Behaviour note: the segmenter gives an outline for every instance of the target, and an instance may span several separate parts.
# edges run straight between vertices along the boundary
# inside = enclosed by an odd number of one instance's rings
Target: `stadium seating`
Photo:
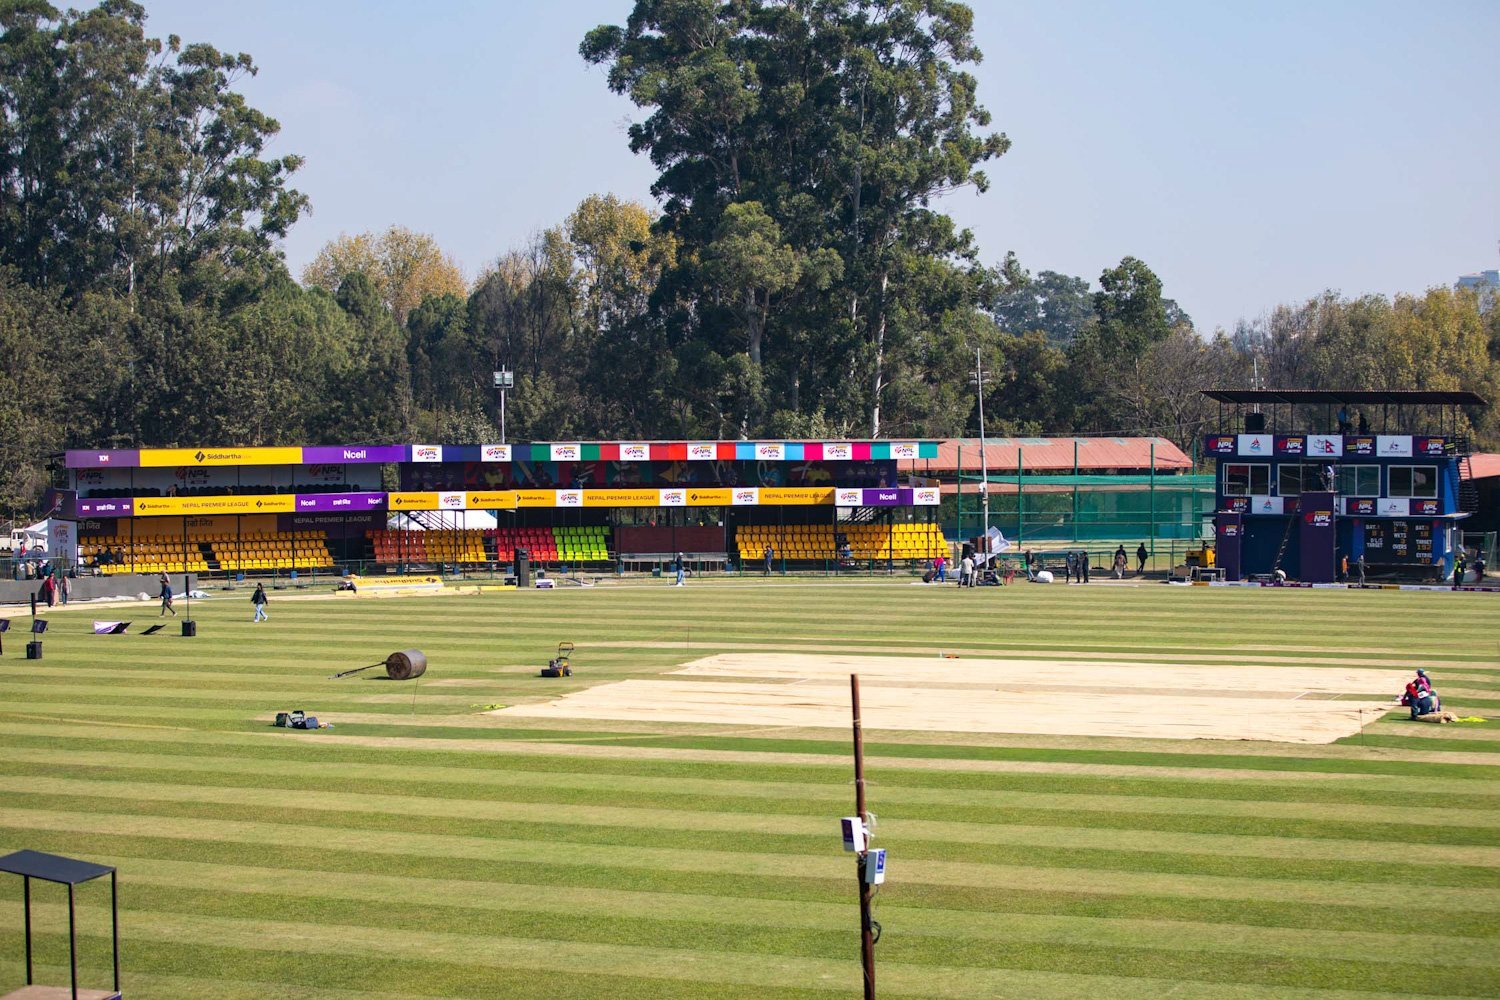
[[[481,565],[493,562],[507,564],[513,561],[517,547],[528,549],[532,563],[566,562],[570,563],[599,562],[609,559],[609,533],[605,526],[571,526],[567,527],[507,527],[495,529],[427,530],[376,530],[368,532],[376,562],[385,564],[414,563]]]
[[[756,525],[742,526],[736,529],[735,544],[742,562],[753,562],[761,558],[768,544],[775,550],[777,557],[792,560],[824,560],[837,558],[836,531],[847,536],[852,558],[861,560],[908,559],[927,560],[950,551],[937,524],[899,523],[895,524],[843,523],[838,525]]]
[[[191,572],[205,573],[214,570],[245,572],[327,568],[333,565],[325,531],[317,530],[301,532],[248,532],[240,533],[190,532],[185,538],[180,534],[137,534],[133,538],[100,536],[81,540],[79,548],[81,558],[92,565],[104,551],[121,554],[120,562],[98,564],[99,571],[105,575],[137,573],[180,572],[185,568]]]

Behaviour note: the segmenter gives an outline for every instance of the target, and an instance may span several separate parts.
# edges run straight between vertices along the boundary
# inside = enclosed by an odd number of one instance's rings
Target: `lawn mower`
[[[548,666],[540,671],[540,677],[556,677],[571,676],[571,657],[575,647],[573,642],[564,641],[558,644],[556,656],[549,661]]]

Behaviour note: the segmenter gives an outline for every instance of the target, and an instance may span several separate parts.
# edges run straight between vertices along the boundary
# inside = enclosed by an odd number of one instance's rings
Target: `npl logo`
[[[619,447],[621,461],[649,461],[649,445],[641,443],[622,443]]]
[[[852,447],[847,443],[824,443],[823,448],[823,459],[827,461],[852,461]]]
[[[758,489],[754,488],[737,488],[732,492],[731,497],[732,505],[739,506],[752,506],[758,504]]]
[[[891,458],[904,460],[915,459],[918,457],[918,448],[917,444],[909,442],[893,442],[890,446],[890,454]]]
[[[441,446],[417,445],[412,447],[412,461],[422,463],[437,463],[441,461]]]
[[[935,487],[922,487],[913,490],[913,501],[915,505],[928,506],[935,506],[941,503],[940,489]]]
[[[583,494],[581,490],[559,490],[556,494],[558,507],[581,507],[583,504]]]
[[[755,456],[757,460],[766,461],[779,461],[783,459],[785,451],[783,444],[762,442],[755,445]]]
[[[481,450],[481,461],[489,463],[501,463],[511,461],[511,445],[482,445]]]
[[[856,507],[863,505],[863,495],[864,491],[860,489],[841,488],[836,491],[836,505],[843,507]]]
[[[716,445],[712,443],[689,443],[688,448],[688,459],[694,461],[710,461],[715,459],[717,450]]]
[[[441,492],[438,498],[441,509],[457,510],[461,510],[465,508],[465,495],[461,492]]]
[[[674,489],[661,489],[659,495],[659,502],[661,506],[686,506],[686,490],[672,488]]]

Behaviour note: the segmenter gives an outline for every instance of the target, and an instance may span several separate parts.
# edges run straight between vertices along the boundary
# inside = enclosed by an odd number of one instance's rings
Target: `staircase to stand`
[[[1477,488],[1472,476],[1472,468],[1470,463],[1471,447],[1469,439],[1466,435],[1455,437],[1455,453],[1458,458],[1458,491],[1457,495],[1458,509],[1463,512],[1476,513],[1479,508],[1479,497]]]
[[[1287,549],[1293,528],[1298,523],[1295,515],[1287,518],[1287,523],[1272,566],[1272,575],[1280,569]]]
[[[215,571],[219,570],[221,566],[212,549],[211,543],[204,541],[200,541],[196,543],[208,568]]]

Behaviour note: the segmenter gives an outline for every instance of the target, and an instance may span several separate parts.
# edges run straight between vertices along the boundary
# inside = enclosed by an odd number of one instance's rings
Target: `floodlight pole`
[[[507,443],[506,434],[506,391],[514,386],[514,375],[513,371],[506,369],[493,370],[492,378],[494,387],[500,391],[500,441],[502,445]]]
[[[986,554],[988,554],[989,546],[988,534],[990,526],[989,512],[988,481],[983,400],[984,385],[981,350],[976,347],[976,388],[978,399],[978,407],[980,442],[980,450],[982,481],[979,489],[982,512]]]
[[[869,860],[867,850],[857,854],[857,878],[859,891],[861,926],[861,949],[864,990],[864,1000],[875,1000],[875,974],[871,908],[872,886],[866,881],[865,872]],[[856,806],[859,822],[868,828],[868,815],[866,810],[862,736],[859,695],[858,674],[851,674],[851,687]]]

